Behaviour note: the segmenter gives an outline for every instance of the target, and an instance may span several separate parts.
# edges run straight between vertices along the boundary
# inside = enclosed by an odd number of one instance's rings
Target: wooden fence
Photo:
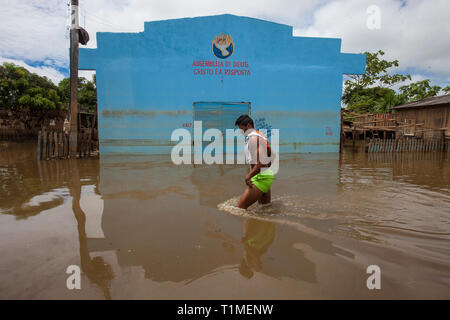
[[[66,159],[70,157],[69,146],[69,133],[62,130],[49,129],[51,130],[45,129],[40,130],[38,136],[38,157],[40,160],[59,159]],[[87,157],[96,153],[96,146],[92,138],[92,130],[89,129],[78,133],[77,157]]]
[[[444,139],[437,139],[439,138],[429,139],[404,138],[400,139],[371,139],[366,147],[366,151],[370,153],[382,152],[386,153],[397,152],[408,152],[413,151],[422,152],[437,151],[450,152],[450,148],[448,146],[449,142]]]

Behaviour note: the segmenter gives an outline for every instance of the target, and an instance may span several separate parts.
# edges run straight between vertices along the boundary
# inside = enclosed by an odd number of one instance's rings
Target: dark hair
[[[250,123],[252,126],[253,127],[254,127],[254,123],[252,119],[247,115],[242,115],[238,117],[235,123],[236,126],[242,125],[245,126]]]

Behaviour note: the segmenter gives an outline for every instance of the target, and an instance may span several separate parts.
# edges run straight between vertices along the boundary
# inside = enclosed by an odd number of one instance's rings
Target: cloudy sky
[[[412,74],[413,81],[429,78],[435,84],[443,87],[450,84],[450,0],[297,0],[255,1],[230,0],[226,1],[204,0],[80,0],[80,25],[89,32],[91,39],[87,46],[80,47],[96,48],[95,33],[99,31],[116,32],[142,32],[146,21],[220,14],[227,13],[258,18],[294,26],[294,36],[335,37],[342,39],[342,52],[356,53],[381,49],[386,52],[385,59],[399,59],[400,67],[396,72]],[[22,65],[31,71],[48,77],[56,83],[68,75],[69,51],[69,33],[67,28],[69,20],[68,0],[0,0],[0,63],[7,61]],[[80,71],[81,76],[91,77],[91,72]],[[379,11],[379,26],[375,21]]]

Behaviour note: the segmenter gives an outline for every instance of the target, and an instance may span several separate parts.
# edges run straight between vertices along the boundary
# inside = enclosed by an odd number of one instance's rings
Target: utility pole
[[[78,113],[79,113],[77,100],[78,86],[78,68],[79,30],[79,13],[78,8],[79,0],[71,0],[71,18],[70,41],[70,125],[69,148],[69,153],[71,157],[76,157],[77,153],[78,135]]]

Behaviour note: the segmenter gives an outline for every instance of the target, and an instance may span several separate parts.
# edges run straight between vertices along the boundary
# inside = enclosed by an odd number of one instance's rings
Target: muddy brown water
[[[174,166],[167,156],[105,156],[87,159],[36,161],[35,142],[2,143],[0,150],[0,298],[5,299],[331,299],[359,299],[450,298],[450,161],[444,153],[369,154],[347,150],[342,154],[298,154],[282,155],[279,172],[272,187],[273,204],[268,207],[252,206],[247,212],[233,206],[245,187],[243,178],[248,170],[242,166]],[[369,265],[378,265],[381,272],[381,290],[369,290],[366,285]],[[69,290],[66,285],[70,264],[81,267],[81,289]]]

